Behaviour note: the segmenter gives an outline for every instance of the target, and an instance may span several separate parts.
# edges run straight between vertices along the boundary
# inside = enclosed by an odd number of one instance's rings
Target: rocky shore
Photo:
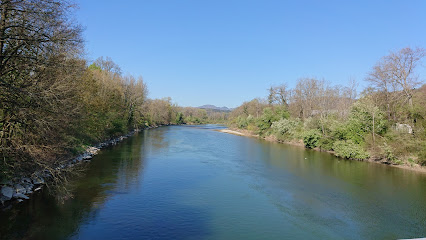
[[[9,209],[14,203],[18,203],[29,199],[33,193],[41,190],[52,178],[51,172],[47,170],[33,172],[31,175],[0,182],[0,209]],[[115,145],[139,131],[141,130],[134,130],[123,136],[117,137],[87,148],[83,153],[62,163],[57,166],[54,166],[54,169],[59,171],[64,170],[85,162],[90,162],[93,157],[98,154],[101,149],[104,148]],[[153,126],[148,128],[154,128]]]

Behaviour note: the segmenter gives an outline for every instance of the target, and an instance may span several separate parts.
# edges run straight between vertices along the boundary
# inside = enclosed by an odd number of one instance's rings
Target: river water
[[[102,151],[73,182],[71,190],[74,197],[62,203],[45,190],[33,196],[31,200],[21,203],[8,211],[0,212],[0,239],[389,239],[426,237],[426,174],[371,163],[342,160],[329,154],[215,131],[223,127],[216,125],[173,126],[147,130],[127,139],[119,145]]]

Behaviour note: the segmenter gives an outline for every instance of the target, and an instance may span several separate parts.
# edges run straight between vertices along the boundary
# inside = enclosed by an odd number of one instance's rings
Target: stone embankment
[[[44,170],[35,172],[29,176],[19,178],[15,178],[11,180],[0,182],[0,208],[9,208],[14,203],[21,202],[30,198],[31,194],[40,190],[52,179],[52,173],[48,170]],[[126,135],[115,138],[109,140],[87,148],[83,153],[73,158],[54,167],[54,169],[58,171],[65,170],[66,168],[70,168],[84,162],[90,162],[93,156],[97,155],[100,150],[109,146],[115,145],[139,131],[140,130],[135,130]]]

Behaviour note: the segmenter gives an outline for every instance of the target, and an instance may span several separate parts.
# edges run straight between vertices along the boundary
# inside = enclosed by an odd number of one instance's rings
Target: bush
[[[321,138],[321,134],[318,130],[314,129],[313,129],[306,132],[303,137],[303,141],[305,145],[306,148],[313,148],[317,147]]]
[[[382,151],[383,149],[384,156],[387,160],[391,162],[396,163],[398,159],[397,158],[394,154],[391,147],[385,142],[383,146],[382,147]]]
[[[240,129],[246,129],[248,125],[247,119],[242,116],[238,116],[236,123],[237,123],[237,127]]]
[[[268,108],[263,109],[263,113],[261,117],[257,119],[256,124],[256,125],[258,129],[258,134],[261,135],[268,131],[270,128],[272,124],[272,122],[279,120],[278,116],[275,115],[272,109],[268,107]]]
[[[293,137],[293,136],[297,130],[300,124],[300,121],[296,119],[295,120],[291,119],[281,119],[281,120],[273,122],[271,126],[271,128],[276,135],[279,135],[276,137]]]
[[[333,150],[335,151],[335,155],[339,157],[347,158],[348,159],[363,160],[369,158],[369,154],[365,151],[361,145],[357,144],[350,140],[346,140],[348,141],[336,141],[333,145]]]
[[[319,141],[318,145],[321,149],[326,150],[332,150],[333,148],[334,140],[330,137],[322,137]]]
[[[184,119],[183,114],[182,112],[178,112],[176,116],[175,122],[177,123],[175,124],[182,124],[184,123]]]
[[[424,142],[420,145],[421,147],[418,153],[418,164],[423,165],[421,166],[426,166],[426,142]]]

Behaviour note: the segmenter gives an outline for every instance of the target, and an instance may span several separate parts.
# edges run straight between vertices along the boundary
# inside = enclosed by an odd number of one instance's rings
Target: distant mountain
[[[229,108],[224,106],[225,107],[219,107],[212,105],[202,105],[204,106],[197,107],[197,108],[209,110],[218,111],[225,112],[229,112],[233,110]]]

